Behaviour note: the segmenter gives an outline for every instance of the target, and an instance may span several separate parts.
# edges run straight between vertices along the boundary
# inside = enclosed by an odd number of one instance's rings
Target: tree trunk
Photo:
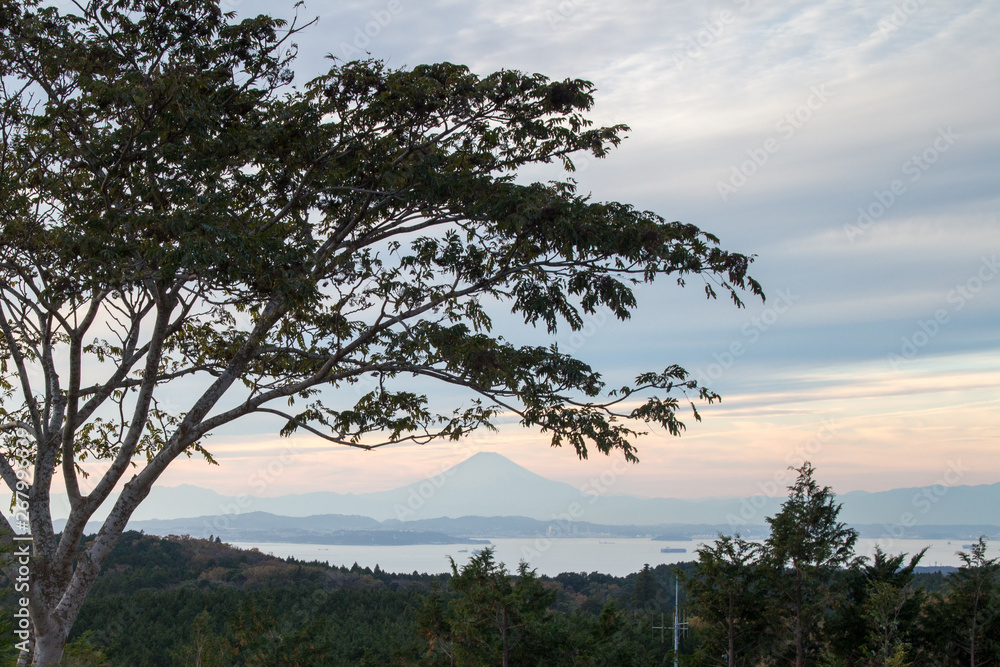
[[[62,658],[64,646],[72,624],[72,620],[68,621],[58,613],[61,586],[56,582],[51,581],[56,578],[44,565],[38,563],[39,567],[32,573],[31,594],[29,601],[29,610],[31,617],[32,653],[30,661],[26,660],[24,664],[29,664],[35,667],[47,667],[59,664]]]
[[[508,625],[508,616],[507,611],[505,608],[502,613],[502,663],[503,667],[508,667],[509,663],[509,648]]]
[[[973,628],[970,639],[970,667],[976,667],[976,643],[975,624],[975,620],[973,623]]]
[[[803,588],[801,571],[796,570],[795,625],[794,633],[796,653],[796,667],[805,667],[804,633],[802,621],[803,605]]]
[[[33,642],[33,658],[30,664],[34,667],[46,667],[59,664],[62,658],[64,646],[86,594],[96,577],[96,569],[85,553],[75,561],[73,573],[68,581],[61,579],[60,562],[53,563],[47,556],[36,556],[31,579],[31,594],[29,598]]]
[[[728,667],[736,667],[735,646],[735,625],[734,612],[733,595],[730,593],[729,600],[728,636]]]
[[[65,642],[67,637],[65,633],[55,631],[40,635],[36,635],[34,650],[34,661],[31,663],[33,667],[46,667],[55,666],[59,664],[62,658]]]
[[[36,531],[33,565],[31,572],[29,605],[34,641],[32,667],[45,667],[59,665],[66,640],[87,595],[105,561],[121,534],[131,514],[148,492],[136,487],[134,481],[126,485],[93,543],[82,553],[74,553],[77,540],[72,551],[60,555],[66,533],[58,541],[51,531],[51,522],[48,518],[48,502],[39,503],[44,509],[44,513],[32,505],[32,527],[41,526],[41,530]]]
[[[976,645],[977,623],[978,610],[979,594],[978,589],[973,599],[973,604],[972,623],[970,637],[970,667],[976,667]]]

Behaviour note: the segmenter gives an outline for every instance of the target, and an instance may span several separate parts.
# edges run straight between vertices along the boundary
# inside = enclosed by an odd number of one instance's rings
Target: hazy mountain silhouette
[[[440,517],[497,516],[518,516],[547,521],[560,517],[599,524],[622,525],[706,524],[763,525],[766,517],[776,513],[784,499],[756,496],[746,499],[721,498],[698,500],[587,494],[567,483],[548,480],[495,453],[482,452],[434,477],[392,490],[362,494],[318,492],[270,497],[227,497],[210,490],[190,485],[155,487],[133,516],[133,521],[243,514],[256,511],[292,517],[332,514],[409,522]],[[852,524],[919,525],[1000,524],[1000,483],[988,485],[898,489],[875,493],[856,491],[837,496],[843,505],[841,519]],[[53,497],[53,510],[65,505],[65,497]],[[609,490],[616,493],[627,485],[620,483]]]

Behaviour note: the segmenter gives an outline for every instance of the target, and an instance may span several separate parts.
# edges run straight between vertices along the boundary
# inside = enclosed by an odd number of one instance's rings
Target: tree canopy
[[[841,506],[835,502],[835,495],[829,486],[821,487],[813,477],[815,469],[807,460],[800,468],[793,468],[798,474],[796,481],[788,487],[789,496],[775,516],[765,519],[772,529],[766,544],[768,555],[779,570],[790,568],[790,576],[780,578],[788,602],[796,667],[803,667],[817,643],[825,599],[830,595],[831,580],[834,570],[850,563],[859,532],[838,520]]]
[[[727,667],[734,667],[739,664],[752,664],[752,657],[764,653],[767,625],[774,612],[766,595],[767,571],[763,565],[766,555],[762,546],[745,540],[738,533],[733,536],[722,535],[711,545],[703,545],[696,550],[698,558],[693,572],[685,578],[691,610],[698,619],[697,624],[707,648],[703,652],[713,656],[724,655]]]
[[[961,567],[917,570],[929,546],[908,557],[905,553],[890,554],[877,544],[871,557],[855,554],[858,533],[838,520],[840,507],[831,488],[817,484],[811,462],[795,469],[799,474],[778,514],[767,518],[772,535],[760,544],[725,535],[697,550],[698,559],[684,575],[697,646],[691,665],[728,665],[817,664],[885,667],[1000,664],[1000,572],[999,558],[986,558],[986,536],[956,552]]]
[[[633,287],[669,275],[680,284],[697,275],[709,296],[763,295],[748,270],[752,257],[724,250],[713,234],[621,203],[592,201],[572,180],[519,184],[518,171],[528,164],[558,161],[571,172],[575,154],[603,157],[623,139],[627,126],[594,127],[585,115],[594,102],[592,83],[505,70],[481,77],[451,62],[395,69],[376,59],[332,63],[329,72],[293,86],[294,36],[305,27],[263,15],[238,21],[212,1],[92,0],[72,14],[29,0],[0,2],[0,140],[0,474],[13,490],[18,469],[30,469],[29,516],[36,552],[31,595],[37,662],[47,664],[57,656],[81,601],[133,510],[173,459],[197,452],[212,460],[203,442],[213,430],[253,413],[275,416],[284,435],[302,429],[342,445],[371,449],[394,443],[459,439],[507,414],[585,458],[592,449],[636,460],[635,440],[644,421],[680,433],[679,395],[710,401],[718,397],[672,363],[640,374],[628,386],[608,388],[597,370],[555,346],[514,345],[493,328],[500,307],[516,313],[528,326],[581,328],[585,314],[606,308],[623,320],[638,306]],[[413,377],[467,390],[461,405],[437,406],[406,382]],[[57,474],[70,499],[70,517],[59,537],[51,525],[50,490]],[[76,557],[86,521],[125,482],[95,542]],[[164,401],[166,387],[182,385],[184,401]],[[86,492],[79,479],[96,461],[101,463]]]

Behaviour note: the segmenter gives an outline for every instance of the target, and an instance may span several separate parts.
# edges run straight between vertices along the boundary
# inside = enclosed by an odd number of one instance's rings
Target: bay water
[[[646,564],[652,566],[697,560],[695,550],[706,542],[710,543],[715,539],[664,542],[647,539],[540,538],[512,538],[491,540],[496,560],[505,563],[509,571],[516,571],[519,561],[524,560],[541,575],[553,576],[565,572],[595,572],[623,576],[639,571]],[[460,568],[476,551],[490,545],[435,545],[379,546],[329,545],[287,543],[231,543],[236,547],[244,549],[256,548],[261,552],[284,558],[291,557],[304,561],[320,561],[336,566],[380,567],[384,571],[396,573],[438,573],[450,571],[450,556]],[[959,540],[889,539],[859,539],[854,553],[871,557],[877,543],[886,552],[893,555],[900,553],[912,555],[928,546],[928,551],[920,562],[921,566],[958,566],[962,563],[956,554],[967,542]],[[661,553],[663,547],[686,550],[683,552]],[[997,547],[991,544],[987,557],[996,556]]]

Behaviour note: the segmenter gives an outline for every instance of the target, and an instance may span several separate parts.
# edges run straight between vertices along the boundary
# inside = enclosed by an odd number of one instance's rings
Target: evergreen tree
[[[859,558],[848,574],[848,592],[837,610],[837,617],[833,624],[842,631],[838,643],[838,651],[852,663],[875,667],[906,664],[912,653],[911,640],[922,607],[926,598],[924,591],[915,585],[915,569],[926,552],[926,548],[915,554],[904,566],[905,554],[890,556],[877,545],[870,563],[864,558]]]
[[[775,516],[767,519],[772,532],[766,543],[770,558],[781,576],[775,579],[787,602],[796,667],[804,667],[808,657],[816,652],[822,642],[823,618],[830,601],[830,589],[834,571],[851,560],[858,533],[837,520],[842,506],[834,502],[835,495],[829,487],[820,487],[813,477],[814,467],[806,461],[800,468],[791,468],[799,473],[797,479],[789,488],[789,497]],[[783,576],[787,569],[789,576]]]
[[[216,631],[212,616],[207,610],[203,610],[195,619],[193,625],[193,637],[174,656],[178,663],[195,667],[227,667],[232,664],[233,651],[227,640],[219,635]]]
[[[768,633],[768,592],[766,584],[766,569],[762,563],[763,547],[747,541],[737,534],[733,537],[721,535],[711,546],[705,545],[697,550],[698,558],[694,572],[685,578],[690,608],[696,619],[695,623],[703,645],[700,653],[713,656],[724,655],[727,665],[750,664],[759,653]]]
[[[451,589],[457,594],[449,603],[447,613],[447,627],[450,632],[449,643],[454,647],[455,665],[494,665],[529,664],[528,659],[532,657],[530,664],[535,664],[539,656],[531,648],[532,639],[545,633],[548,608],[555,600],[555,593],[544,588],[533,570],[529,570],[525,561],[520,563],[516,578],[511,576],[504,565],[495,561],[492,548],[485,548],[460,570],[452,559]],[[536,642],[536,648],[553,649],[553,646],[542,647]],[[425,614],[424,619],[435,619],[432,615]],[[424,627],[425,636],[430,628]]]
[[[968,552],[961,551],[957,554],[964,564],[948,578],[951,586],[945,598],[942,616],[952,638],[951,652],[959,656],[962,664],[971,667],[979,667],[1000,665],[1000,558],[986,558],[987,542],[983,535]]]
[[[630,606],[636,609],[648,608],[655,603],[660,587],[649,564],[644,564],[643,569],[637,574],[635,584],[630,599]]]
[[[454,666],[456,662],[452,640],[451,626],[446,614],[447,606],[439,586],[435,584],[425,599],[417,614],[420,637],[424,647],[421,656],[421,664],[428,666],[445,665]]]

